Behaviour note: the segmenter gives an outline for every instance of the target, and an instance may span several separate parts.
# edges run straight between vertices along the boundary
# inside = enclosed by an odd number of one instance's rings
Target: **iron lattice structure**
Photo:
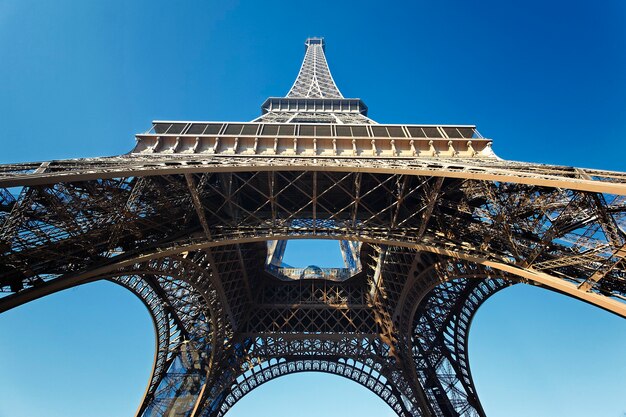
[[[467,350],[469,326],[476,311],[487,298],[508,285],[522,283],[544,287],[626,317],[625,243],[626,173],[503,161],[492,152],[490,140],[481,136],[474,126],[384,125],[369,119],[363,101],[343,98],[327,69],[323,39],[307,39],[305,61],[287,97],[269,98],[262,106],[263,115],[250,123],[157,121],[148,132],[138,135],[135,150],[122,156],[0,165],[0,312],[61,290],[104,278],[125,287],[142,299],[152,316],[157,335],[154,369],[137,416],[221,416],[249,391],[274,378],[295,372],[316,371],[340,375],[369,388],[401,416],[484,416],[470,372]],[[281,263],[285,239],[341,239],[346,267],[335,270],[296,270]]]

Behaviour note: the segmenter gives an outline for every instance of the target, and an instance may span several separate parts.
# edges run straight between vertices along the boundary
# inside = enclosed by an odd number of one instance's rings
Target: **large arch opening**
[[[344,377],[320,372],[304,372],[281,376],[268,382],[253,390],[239,401],[226,413],[226,417],[241,417],[255,415],[261,416],[290,417],[297,415],[301,417],[327,416],[332,417],[344,417],[350,415],[364,417],[368,416],[385,417],[395,416],[394,412],[383,400],[363,386]]]
[[[623,353],[626,348],[626,323],[621,318],[590,305],[552,291],[526,285],[514,285],[495,294],[481,306],[473,320],[469,338],[469,359],[475,386],[487,416],[543,416],[566,415],[572,417],[595,415],[621,415],[625,412],[623,395],[626,390],[626,357]]]
[[[141,301],[127,289],[107,281],[98,281],[59,292],[11,310],[0,315],[0,334],[2,338],[0,345],[0,415],[19,417],[42,415],[53,417],[91,416],[102,417],[133,415],[141,401],[153,367],[155,344],[154,326],[150,315]]]

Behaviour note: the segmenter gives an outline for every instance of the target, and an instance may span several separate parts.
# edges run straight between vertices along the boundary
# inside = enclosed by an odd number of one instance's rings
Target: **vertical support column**
[[[422,299],[413,319],[411,330],[411,355],[417,376],[425,390],[430,404],[436,408],[435,414],[445,416],[484,416],[485,414],[477,395],[470,371],[467,356],[467,343],[470,322],[478,308],[487,298],[511,283],[500,279],[462,278],[444,282],[436,287]]]

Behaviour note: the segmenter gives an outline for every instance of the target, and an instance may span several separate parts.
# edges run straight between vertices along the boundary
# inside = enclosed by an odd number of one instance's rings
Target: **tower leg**
[[[487,279],[459,278],[440,284],[427,294],[420,304],[414,316],[411,328],[410,353],[417,376],[425,392],[437,415],[450,416],[484,416],[485,414],[476,392],[469,366],[467,350],[470,323],[479,306],[491,295],[510,284],[510,282],[500,279]]]

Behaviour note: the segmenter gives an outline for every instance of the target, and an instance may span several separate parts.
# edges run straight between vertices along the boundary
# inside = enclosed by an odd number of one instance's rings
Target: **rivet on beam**
[[[454,157],[458,155],[458,153],[455,149],[453,145],[453,141],[451,140],[449,141],[448,142],[448,150],[450,154],[450,156]]]
[[[477,153],[472,146],[472,141],[468,141],[467,144],[469,155],[471,157],[473,157],[477,155]]]
[[[201,142],[201,138],[199,136],[195,138],[195,143],[192,149],[192,152],[195,153],[196,153],[199,147]]]
[[[492,142],[490,141],[488,142],[487,142],[486,146],[481,153],[482,155],[490,157],[494,157],[495,155],[495,154],[492,148]]]
[[[430,140],[428,143],[429,147],[429,151],[432,157],[437,155],[437,152],[434,146],[434,144],[433,140]]]
[[[41,163],[39,167],[34,171],[35,174],[39,174],[44,173],[50,164],[50,161],[46,161],[46,162]]]

